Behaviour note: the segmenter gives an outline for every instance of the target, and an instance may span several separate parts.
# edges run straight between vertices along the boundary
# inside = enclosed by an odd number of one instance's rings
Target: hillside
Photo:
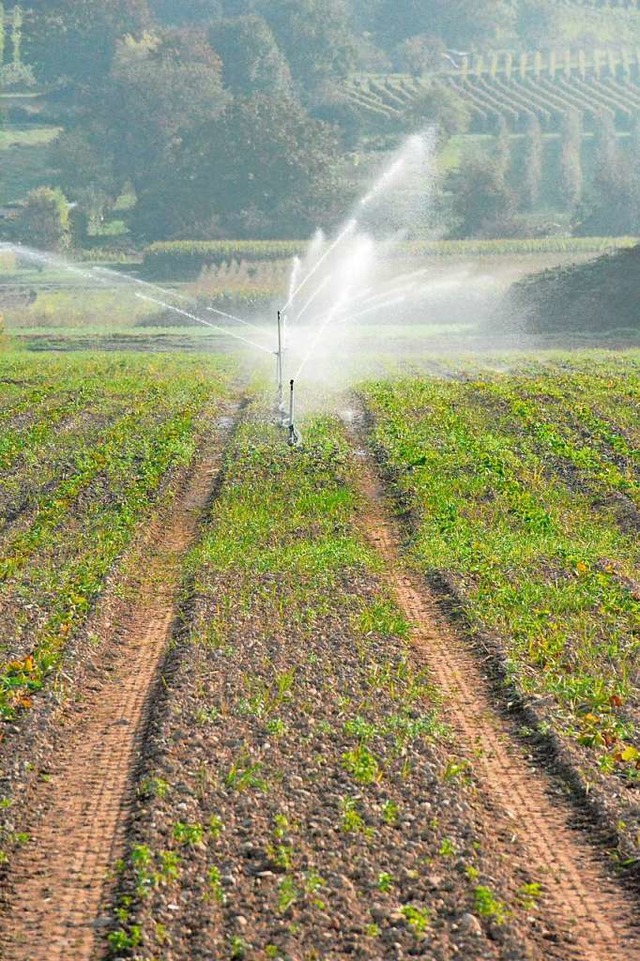
[[[430,90],[446,88],[456,93],[469,111],[472,130],[476,132],[494,131],[497,123],[503,120],[514,130],[523,130],[532,116],[536,116],[545,130],[558,131],[563,116],[572,111],[581,113],[591,125],[604,112],[611,114],[618,130],[628,130],[640,113],[640,48],[609,48],[574,49],[564,48],[523,52],[512,51],[475,53],[457,59],[446,55],[452,66],[429,75],[413,76],[407,74],[365,75],[351,78],[345,85],[346,98],[361,122],[384,127],[395,120],[406,124],[408,114],[420,109],[421,101]]]

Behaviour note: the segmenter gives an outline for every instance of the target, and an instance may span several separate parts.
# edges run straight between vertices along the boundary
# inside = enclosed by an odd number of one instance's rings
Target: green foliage
[[[339,144],[334,131],[327,125],[310,118],[294,99],[256,94],[249,98],[236,98],[217,122],[204,125],[186,139],[178,163],[179,178],[190,183],[189,193],[176,213],[182,223],[207,223],[214,216],[229,234],[238,237],[306,236],[317,224],[325,224],[346,202],[343,185],[337,178]]]
[[[405,905],[401,907],[400,912],[415,935],[419,937],[424,937],[430,925],[430,912],[428,908],[414,905]]]
[[[450,189],[453,195],[453,210],[457,221],[456,234],[465,237],[503,237],[513,233],[513,220],[516,210],[516,198],[506,179],[504,164],[495,159],[473,157],[450,176]]]
[[[25,61],[33,66],[40,81],[47,83],[100,83],[109,72],[119,39],[129,33],[138,34],[145,28],[147,11],[146,0],[103,0],[99,3],[88,0],[49,0],[46,4],[41,4],[31,19],[23,41]]]
[[[288,64],[277,45],[273,32],[262,17],[248,16],[224,19],[215,22],[209,33],[210,43],[223,62],[223,82],[234,94],[249,95],[253,93],[265,93],[281,96],[290,92],[291,76]]]
[[[0,467],[6,480],[3,489],[3,516],[13,508],[25,523],[5,529],[0,566],[0,597],[4,605],[4,634],[0,652],[0,713],[7,718],[29,707],[84,623],[114,564],[129,543],[140,520],[148,514],[169,472],[190,462],[195,449],[194,428],[203,409],[216,398],[221,385],[209,363],[199,370],[189,359],[73,358],[32,359],[3,352]],[[34,614],[17,617],[17,596],[28,590]],[[30,654],[13,658],[9,652],[24,649],[24,636],[28,632]],[[27,430],[20,426],[20,416],[27,410],[33,422]],[[147,782],[149,792],[165,791],[164,782]],[[18,391],[9,386],[13,379],[23,385]]]
[[[581,199],[583,190],[582,148],[583,134],[582,116],[573,109],[563,116],[561,128],[560,188],[563,201],[570,210],[575,210]]]
[[[499,899],[495,895],[488,887],[480,885],[475,888],[474,893],[474,910],[479,916],[492,921],[499,925],[504,924],[508,917],[508,912],[504,903]]]
[[[541,126],[537,117],[532,115],[527,125],[524,156],[524,177],[522,181],[522,197],[525,207],[530,210],[534,209],[539,202],[541,185],[543,173],[544,151]]]
[[[345,0],[258,0],[257,7],[271,28],[279,46],[287,59],[294,79],[305,96],[321,83],[333,78],[344,78],[355,65],[355,52],[354,39],[349,20],[349,7]]]
[[[574,359],[510,377],[486,374],[477,380],[457,384],[423,380],[371,387],[367,393],[377,422],[374,437],[396,475],[399,491],[421,519],[415,533],[415,557],[425,571],[446,573],[473,627],[497,635],[505,649],[512,680],[525,695],[552,697],[556,709],[550,710],[553,726],[606,760],[603,768],[634,778],[634,755],[625,753],[637,732],[619,709],[633,694],[638,643],[637,538],[625,529],[625,517],[615,509],[617,495],[640,504],[634,447],[638,444],[638,359],[633,353],[611,359],[604,355],[578,362]]]
[[[69,241],[69,204],[61,190],[45,187],[41,187],[32,191],[28,196],[14,227],[14,232],[17,239],[26,245],[49,251],[58,251],[65,248]]]

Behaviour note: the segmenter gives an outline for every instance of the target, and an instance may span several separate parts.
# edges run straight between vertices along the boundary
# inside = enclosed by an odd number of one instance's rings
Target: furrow
[[[15,858],[12,870],[12,882],[0,914],[0,944],[4,961],[86,961],[104,955],[106,912],[114,883],[113,868],[123,851],[136,768],[159,669],[172,630],[180,585],[182,559],[196,537],[200,517],[214,491],[222,456],[221,434],[199,456],[167,519],[150,530],[135,578],[108,621],[108,640],[116,650],[112,667],[103,682],[85,690],[85,698],[65,708],[60,749],[51,758],[49,778],[37,788],[36,808],[44,812],[31,831],[31,840]]]
[[[634,909],[618,885],[609,875],[594,849],[570,825],[571,811],[566,801],[551,796],[547,776],[529,763],[493,704],[489,686],[468,646],[444,621],[426,584],[403,565],[400,549],[400,537],[386,511],[378,479],[364,465],[361,486],[366,502],[366,528],[368,537],[384,561],[387,582],[413,626],[412,642],[419,656],[425,661],[443,696],[443,710],[454,733],[461,753],[472,762],[473,770],[487,801],[501,809],[513,823],[515,836],[544,887],[549,912],[560,929],[571,933],[572,946],[560,956],[587,961],[626,961],[640,949],[640,937],[634,921]]]

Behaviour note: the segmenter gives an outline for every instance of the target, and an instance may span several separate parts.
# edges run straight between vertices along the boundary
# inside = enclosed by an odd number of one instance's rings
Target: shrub
[[[15,233],[18,240],[27,245],[45,250],[60,250],[68,245],[70,228],[69,204],[61,190],[45,187],[39,187],[30,193],[15,225]]]

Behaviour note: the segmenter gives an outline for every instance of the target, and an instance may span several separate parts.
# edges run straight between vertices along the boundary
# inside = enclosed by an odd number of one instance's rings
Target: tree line
[[[73,205],[63,234],[73,230],[78,243],[86,242],[89,231],[118,209],[136,242],[167,238],[302,237],[318,226],[332,227],[358,191],[353,160],[368,147],[341,97],[344,79],[357,70],[439,69],[446,51],[520,36],[523,43],[533,23],[538,29],[559,5],[540,0],[430,0],[28,0],[14,17],[11,44],[4,44],[7,16],[3,16],[0,48],[12,49],[12,63],[28,64],[38,85],[47,92],[47,117],[64,128],[52,147],[51,165],[57,172],[56,186]],[[535,208],[544,166],[541,132],[533,120],[527,133],[521,181],[517,196],[510,181],[510,140],[506,131],[498,132],[495,157],[466,164],[444,186],[454,196],[453,213],[459,229],[478,236],[514,228],[517,212]],[[562,195],[579,220],[583,203],[580,118],[568,117],[561,138]],[[469,119],[455,94],[430,90],[421,97],[407,123],[439,122],[442,141],[466,129]],[[620,199],[636,184],[620,156],[610,155]],[[39,195],[36,202],[57,217],[61,209],[60,195]],[[623,199],[608,207],[624,214],[631,208]]]

